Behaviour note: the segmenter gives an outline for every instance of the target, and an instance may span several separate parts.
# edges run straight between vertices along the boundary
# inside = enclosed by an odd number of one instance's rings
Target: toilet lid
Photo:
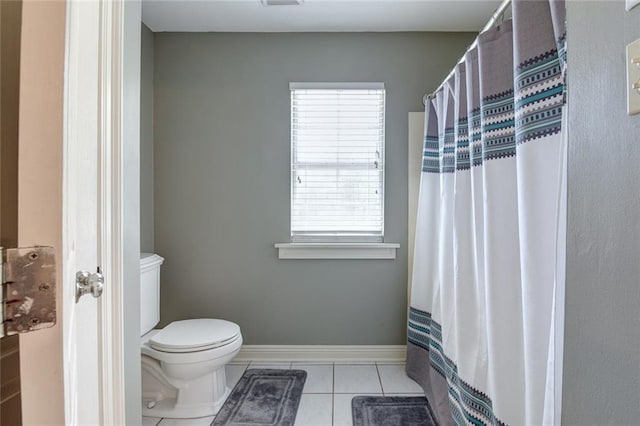
[[[150,346],[154,349],[166,352],[190,352],[210,349],[223,346],[237,339],[240,333],[240,329],[238,325],[228,321],[216,319],[191,319],[189,320],[175,321],[164,328],[152,337],[149,341]]]

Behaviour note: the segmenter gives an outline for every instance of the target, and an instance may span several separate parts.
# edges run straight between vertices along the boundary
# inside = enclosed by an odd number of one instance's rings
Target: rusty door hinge
[[[56,275],[55,252],[54,247],[39,246],[26,248],[0,249],[2,264],[2,327],[0,327],[0,337],[20,333],[24,333],[51,327],[56,324]]]

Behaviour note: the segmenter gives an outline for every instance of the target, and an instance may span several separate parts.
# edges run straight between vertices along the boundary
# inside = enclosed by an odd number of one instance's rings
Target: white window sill
[[[278,255],[279,259],[396,259],[396,251],[401,245],[394,243],[277,243],[273,246],[278,249]]]

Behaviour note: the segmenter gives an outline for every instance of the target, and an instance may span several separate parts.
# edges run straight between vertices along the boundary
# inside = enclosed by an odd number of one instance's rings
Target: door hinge
[[[1,270],[2,294],[1,314],[2,322],[0,329],[0,337],[21,333],[25,333],[54,326],[56,322],[56,274],[55,251],[53,247],[38,246],[37,247],[5,249],[0,248],[2,266]]]

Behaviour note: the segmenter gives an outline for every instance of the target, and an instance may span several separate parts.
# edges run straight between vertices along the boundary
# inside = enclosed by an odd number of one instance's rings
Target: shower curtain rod
[[[463,62],[467,52],[468,52],[476,46],[479,39],[476,37],[472,44],[466,49],[465,53],[456,64],[450,72],[444,79],[440,85],[430,94],[424,95],[422,104],[426,106],[428,100],[434,97],[444,86],[447,80],[454,74],[457,64]],[[491,28],[495,24],[497,20],[503,17],[504,13],[511,3],[511,0],[503,0],[502,2],[495,11],[487,23],[479,33],[479,35]]]

